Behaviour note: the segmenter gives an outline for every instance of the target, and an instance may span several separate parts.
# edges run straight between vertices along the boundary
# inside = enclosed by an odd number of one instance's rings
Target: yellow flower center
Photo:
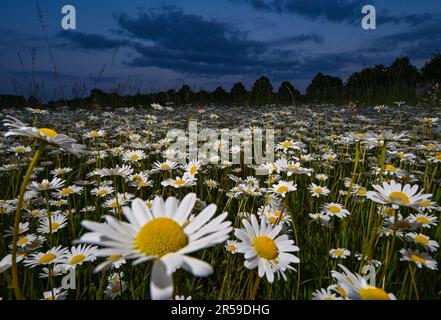
[[[51,223],[51,228],[52,230],[56,230],[59,226],[59,224],[57,223]]]
[[[132,154],[130,157],[131,160],[138,160],[139,159],[139,155],[135,154]]]
[[[385,170],[393,171],[394,172],[396,171],[396,167],[390,164],[386,164],[385,166]]]
[[[82,254],[78,254],[80,255],[77,255],[70,259],[69,264],[71,265],[75,265],[84,261],[86,257]]]
[[[337,256],[342,256],[344,253],[344,251],[340,249],[336,249],[338,250],[335,250],[334,254]]]
[[[236,250],[236,246],[234,245],[230,245],[229,244],[228,249],[230,252],[234,252]]]
[[[47,128],[39,128],[38,131],[42,134],[48,137],[53,138],[57,136],[58,134],[57,132],[51,129]]]
[[[147,256],[156,256],[161,257],[169,253],[178,251],[183,248],[188,244],[188,239],[181,226],[175,221],[169,218],[161,217],[162,218],[157,218],[147,223],[142,227],[137,236],[135,242],[137,249]]]
[[[42,264],[46,264],[51,262],[52,261],[58,257],[55,254],[51,253],[47,253],[45,254],[44,255],[40,257],[39,262]]]
[[[176,185],[184,185],[185,184],[185,180],[181,179],[177,179],[175,182]]]
[[[427,245],[429,243],[429,239],[426,237],[422,235],[419,235],[415,237],[415,241],[416,241],[424,245]]]
[[[365,196],[366,194],[366,190],[363,188],[361,188],[357,190],[356,194],[360,196]]]
[[[393,192],[389,195],[389,201],[393,202],[394,203],[403,205],[407,205],[410,203],[410,199],[409,198],[405,193],[397,191]]]
[[[336,214],[340,212],[341,211],[339,207],[334,205],[329,206],[327,209],[329,209],[327,210],[334,214]]]
[[[167,164],[162,164],[161,167],[161,169],[166,170],[170,169],[170,166]]]
[[[139,175],[134,175],[133,177],[132,175],[132,180],[142,180],[142,177]]]
[[[367,286],[360,289],[359,292],[360,297],[364,300],[390,300],[390,298],[386,292],[383,289],[372,286]]]
[[[426,224],[430,223],[429,219],[425,218],[427,217],[421,216],[420,217],[416,217],[415,220],[420,223],[422,224]]]
[[[427,200],[424,200],[420,202],[420,206],[422,206],[426,207],[430,206],[430,201],[426,199]]]
[[[25,150],[26,149],[22,147],[18,147],[14,150],[18,153],[23,153]]]
[[[277,258],[278,254],[278,250],[276,245],[273,239],[272,239],[267,236],[260,236],[255,238],[252,244],[258,255],[262,258],[270,260]]]
[[[26,237],[24,237],[20,239],[17,241],[18,246],[19,245],[23,245],[27,243],[29,239]]]
[[[276,193],[283,193],[288,191],[290,189],[286,186],[281,186],[279,187],[278,187],[276,191],[278,192]]]
[[[103,195],[101,196],[106,195],[108,194],[108,190],[104,189],[100,190],[96,193],[99,195]]]
[[[197,171],[197,166],[192,166],[190,170],[190,174],[194,175]]]
[[[320,194],[323,192],[322,188],[320,187],[318,187],[314,189],[314,192]]]
[[[113,256],[109,256],[108,259],[109,261],[114,262],[119,260],[122,256],[120,255],[111,255]]]
[[[290,141],[286,141],[282,143],[282,147],[285,148],[292,147],[293,145],[294,144]]]
[[[59,193],[62,195],[67,195],[72,193],[75,191],[71,188],[65,188]]]
[[[441,160],[441,153],[437,153],[434,157],[435,159],[440,160]]]
[[[419,255],[415,254],[411,254],[410,257],[411,261],[418,262],[422,264],[424,264],[426,261],[427,260],[423,257]]]

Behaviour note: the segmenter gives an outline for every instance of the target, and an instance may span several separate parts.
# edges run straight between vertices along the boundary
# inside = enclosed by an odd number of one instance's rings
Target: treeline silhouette
[[[408,57],[397,58],[391,65],[387,66],[379,64],[354,73],[345,82],[340,78],[319,73],[314,77],[307,88],[305,96],[301,94],[289,81],[282,82],[278,88],[274,88],[269,79],[263,76],[255,81],[249,92],[241,82],[236,82],[228,92],[222,87],[218,87],[212,92],[202,90],[194,92],[189,85],[184,85],[178,90],[171,89],[167,91],[143,94],[122,95],[117,89],[107,93],[100,89],[93,89],[88,97],[82,98],[75,98],[68,101],[62,100],[49,102],[46,106],[53,107],[67,105],[72,107],[99,106],[113,107],[147,105],[153,103],[183,105],[197,104],[202,105],[211,103],[226,105],[231,104],[257,106],[271,104],[287,105],[301,103],[346,103],[351,101],[369,104],[376,104],[391,103],[396,101],[440,103],[439,91],[439,84],[441,84],[441,54],[437,53],[419,70],[411,63]],[[0,107],[12,107],[29,106],[33,107],[40,104],[36,97],[31,97],[27,99],[22,96],[0,95]]]

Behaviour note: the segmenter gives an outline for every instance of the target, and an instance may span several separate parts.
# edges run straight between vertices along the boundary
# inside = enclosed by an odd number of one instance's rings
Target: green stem
[[[19,226],[21,218],[21,211],[25,193],[28,182],[29,184],[30,177],[34,168],[37,164],[41,156],[46,145],[46,142],[41,142],[33,157],[25,175],[24,179],[21,186],[14,220],[14,224],[12,244],[12,262],[11,266],[12,280],[12,286],[14,289],[14,293],[17,300],[22,300],[24,298],[21,293],[18,276],[17,263],[16,259],[17,257],[17,245]]]

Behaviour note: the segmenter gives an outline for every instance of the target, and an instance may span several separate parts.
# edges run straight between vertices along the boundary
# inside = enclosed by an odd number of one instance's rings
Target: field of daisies
[[[98,108],[70,109],[0,109],[0,298],[5,299],[135,300],[154,299],[312,299],[316,300],[391,299],[441,299],[440,252],[441,144],[439,110],[397,103],[389,106],[363,107],[335,105],[316,105],[248,107],[226,106],[185,107],[153,106],[115,109]],[[261,164],[235,164],[203,151],[194,159],[180,153],[184,161],[170,161],[172,141],[165,136],[173,128],[186,129],[190,120],[196,120],[200,129],[275,129],[275,160]],[[244,145],[232,147],[229,141],[213,141],[212,149],[243,157]],[[256,174],[257,169],[267,171],[267,175]]]

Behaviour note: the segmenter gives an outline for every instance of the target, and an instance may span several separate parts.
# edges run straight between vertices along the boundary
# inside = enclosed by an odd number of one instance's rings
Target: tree
[[[180,104],[188,104],[194,101],[194,94],[190,87],[188,85],[184,84],[179,90],[177,93],[177,102]]]
[[[433,55],[430,61],[426,62],[421,71],[422,71],[422,79],[425,84],[432,84],[437,83],[441,84],[441,53],[436,53],[438,54]]]
[[[256,81],[253,85],[251,93],[251,102],[256,105],[263,105],[271,103],[273,92],[272,93],[273,87],[270,81],[267,77],[263,76],[257,80]]]
[[[283,81],[285,82],[282,82],[278,90],[277,97],[278,103],[286,105],[289,104],[295,104],[300,99],[301,95],[299,91],[289,82],[287,81]]]
[[[342,98],[343,88],[343,83],[341,79],[337,77],[333,77],[328,75],[323,75],[322,73],[318,73],[311,82],[307,89],[307,94],[308,98],[312,100],[325,101],[335,101]]]
[[[236,104],[244,104],[247,102],[248,98],[248,93],[245,88],[243,84],[240,82],[238,82],[234,84],[230,92],[232,102]]]
[[[228,94],[224,89],[224,88],[220,86],[218,87],[217,87],[213,93],[213,96],[214,102],[221,104],[225,104],[228,103]]]

